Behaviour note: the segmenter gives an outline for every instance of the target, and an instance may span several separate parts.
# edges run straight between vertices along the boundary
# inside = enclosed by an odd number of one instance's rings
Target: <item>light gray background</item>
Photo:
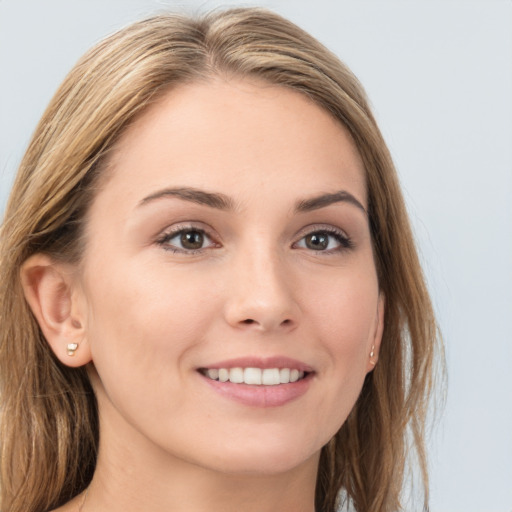
[[[446,342],[449,379],[447,406],[431,442],[432,512],[512,512],[512,203],[512,1],[498,0],[307,1],[270,0],[258,2],[287,16],[321,40],[344,60],[364,83],[399,171],[434,301]],[[0,213],[4,208],[9,186],[32,130],[55,89],[79,56],[102,36],[137,18],[168,7],[188,11],[208,9],[227,3],[214,1],[98,0],[0,0]],[[228,5],[247,5],[247,2],[233,1]]]

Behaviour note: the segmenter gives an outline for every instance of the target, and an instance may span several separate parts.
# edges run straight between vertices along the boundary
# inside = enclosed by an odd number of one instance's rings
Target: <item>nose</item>
[[[300,310],[294,295],[294,283],[286,264],[279,256],[269,251],[261,251],[240,254],[231,270],[225,309],[225,319],[234,328],[262,332],[284,332],[292,330],[298,325]]]

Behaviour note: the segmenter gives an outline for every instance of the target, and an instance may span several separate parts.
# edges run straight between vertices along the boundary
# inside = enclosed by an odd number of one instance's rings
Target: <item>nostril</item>
[[[257,323],[260,323],[255,320],[249,318],[242,321],[241,324],[248,325],[259,324]],[[283,326],[288,326],[292,324],[293,323],[292,320],[288,319],[286,319],[282,321],[280,325]]]

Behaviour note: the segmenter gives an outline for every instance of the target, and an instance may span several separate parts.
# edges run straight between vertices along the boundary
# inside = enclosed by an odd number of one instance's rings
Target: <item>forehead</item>
[[[134,202],[158,189],[174,185],[219,190],[243,202],[243,196],[257,200],[258,196],[277,187],[282,189],[283,202],[287,196],[309,195],[347,189],[366,205],[365,171],[359,154],[348,131],[327,112],[302,94],[290,89],[257,81],[216,79],[212,81],[181,85],[170,91],[152,106],[129,127],[118,142],[109,165],[110,171],[106,189],[115,187],[118,195]]]

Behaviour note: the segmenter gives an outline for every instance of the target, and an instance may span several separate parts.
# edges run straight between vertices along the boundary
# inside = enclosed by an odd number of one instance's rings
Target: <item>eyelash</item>
[[[198,233],[207,239],[211,241],[214,248],[220,246],[214,242],[212,237],[208,233],[207,231],[202,228],[191,226],[185,227],[181,226],[164,233],[161,237],[156,240],[156,243],[161,246],[165,250],[170,251],[174,253],[178,253],[191,255],[200,253],[209,248],[210,247],[204,247],[197,249],[189,249],[176,247],[169,244],[170,241],[175,238],[186,233]]]
[[[160,237],[155,242],[163,248],[163,249],[174,253],[178,253],[190,255],[201,253],[210,248],[220,247],[208,233],[205,229],[192,226],[183,227],[181,226],[165,233]],[[352,240],[342,231],[331,226],[319,227],[308,231],[303,234],[298,241],[291,246],[295,247],[308,236],[322,234],[334,238],[339,245],[337,247],[325,250],[316,250],[305,247],[299,247],[315,253],[326,255],[343,252],[355,248]],[[198,233],[211,242],[211,247],[203,247],[196,249],[189,249],[176,247],[169,244],[171,240],[184,234],[192,233]]]
[[[309,249],[310,251],[326,255],[343,252],[354,248],[354,243],[344,232],[331,226],[324,226],[315,228],[304,233],[298,241],[293,244],[295,246],[302,241],[308,236],[316,234],[321,234],[326,235],[335,239],[339,246],[328,250],[319,250]],[[305,249],[308,250],[307,246]]]

